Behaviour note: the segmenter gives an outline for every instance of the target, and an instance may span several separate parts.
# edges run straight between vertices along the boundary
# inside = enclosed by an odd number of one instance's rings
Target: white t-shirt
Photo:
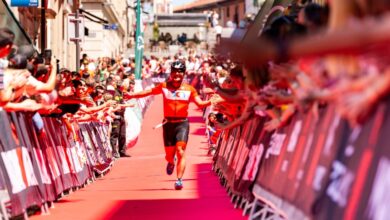
[[[215,30],[217,34],[222,34],[222,26],[218,25],[216,27],[215,25]]]

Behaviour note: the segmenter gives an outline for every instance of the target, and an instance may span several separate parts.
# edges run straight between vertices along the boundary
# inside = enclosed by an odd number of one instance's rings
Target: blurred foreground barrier
[[[227,189],[235,205],[244,209],[244,214],[249,214],[251,219],[387,219],[390,214],[388,206],[390,202],[390,150],[389,146],[390,118],[390,101],[386,100],[379,104],[368,120],[363,125],[351,128],[347,122],[339,117],[333,106],[322,107],[318,114],[308,113],[296,113],[288,125],[271,133],[263,131],[264,122],[269,119],[261,118],[253,118],[241,126],[224,132],[219,141],[218,151],[214,158],[214,168],[219,175],[222,183]]]
[[[33,114],[13,113],[7,113],[0,111],[1,129],[0,127],[1,153],[0,164],[2,189],[8,193],[4,193],[1,198],[2,204],[3,217],[14,216],[26,214],[27,208],[34,206],[40,207],[47,205],[47,202],[52,202],[59,198],[65,192],[84,185],[89,180],[94,180],[94,170],[101,170],[101,166],[107,167],[112,163],[111,148],[107,143],[107,134],[106,127],[98,123],[83,124],[76,128],[77,124],[72,123],[70,128],[62,120],[55,118],[44,117],[42,130],[35,129],[32,120]]]

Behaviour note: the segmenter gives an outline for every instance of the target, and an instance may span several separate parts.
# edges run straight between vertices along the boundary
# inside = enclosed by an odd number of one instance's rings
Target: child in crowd
[[[214,155],[215,152],[218,139],[221,132],[221,130],[216,127],[216,123],[218,123],[218,119],[216,114],[214,113],[210,113],[208,116],[207,132],[209,147],[208,155]]]

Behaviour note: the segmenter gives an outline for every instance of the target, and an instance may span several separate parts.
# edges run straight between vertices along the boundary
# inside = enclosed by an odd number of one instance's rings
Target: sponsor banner
[[[244,140],[244,146],[240,155],[237,159],[236,169],[234,181],[234,191],[238,194],[242,195],[249,199],[250,197],[250,189],[253,184],[254,180],[252,172],[258,172],[252,169],[254,168],[256,163],[259,164],[258,156],[262,157],[261,156],[262,152],[259,152],[259,147],[258,149],[259,144],[263,139],[265,132],[262,132],[263,130],[264,123],[267,119],[263,117],[257,117],[249,122],[249,127],[243,134],[247,135],[241,140]]]
[[[29,152],[21,136],[21,129],[18,123],[18,118],[15,112],[9,115],[0,109],[0,167],[4,176],[4,181],[11,200],[11,215],[15,216],[23,213],[26,208],[32,205],[40,205],[44,199],[39,188],[37,177],[34,171],[36,168],[32,162]]]
[[[64,190],[69,189],[73,186],[73,181],[72,176],[70,172],[69,164],[68,164],[64,148],[66,147],[63,142],[63,140],[61,136],[62,132],[61,127],[64,126],[63,122],[58,119],[48,118],[44,122],[45,128],[47,128],[48,133],[47,131],[48,136],[51,140],[52,148],[52,152],[53,156],[55,156],[60,173],[60,176],[62,184]]]
[[[35,129],[32,119],[31,114],[25,114],[17,113],[18,119],[19,119],[18,123],[21,130],[22,137],[26,146],[30,146],[28,147],[31,159],[34,165],[34,172],[37,177],[39,188],[44,201],[54,201],[57,195],[54,189],[54,185],[49,173],[49,169],[46,163],[46,159],[41,147],[38,136],[42,136],[44,132],[43,127],[39,130]],[[36,115],[33,117],[41,117]]]
[[[307,217],[315,219],[387,219],[390,214],[388,207],[390,195],[388,188],[390,187],[390,151],[387,134],[390,129],[390,101],[383,101],[363,125],[352,127],[335,112],[334,106],[321,107],[317,113],[296,113],[288,125],[272,133],[266,132],[262,129],[265,120],[253,118],[249,120],[242,126],[224,132],[220,139],[215,160],[215,167],[223,174],[234,193],[246,197],[251,196],[246,193],[253,188],[253,183],[276,196],[280,199],[281,203],[290,204],[297,208],[287,214],[294,216],[294,212],[303,212]]]
[[[388,192],[390,168],[389,166],[390,152],[388,148],[388,138],[387,134],[390,127],[389,103],[381,103],[377,108],[375,112],[364,125],[352,128],[348,127],[349,134],[344,142],[341,143],[338,149],[336,158],[332,163],[331,169],[327,183],[322,191],[322,195],[316,201],[313,211],[316,219],[387,219],[390,213],[387,204],[389,204],[389,192]]]

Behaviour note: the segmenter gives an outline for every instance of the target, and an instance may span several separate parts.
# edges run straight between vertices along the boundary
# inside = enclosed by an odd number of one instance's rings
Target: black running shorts
[[[177,141],[178,142],[183,142],[187,143],[188,142],[189,130],[189,124],[188,119],[186,119],[182,121],[175,121],[171,122],[169,121],[163,125],[163,130],[164,146],[168,147],[169,146],[176,146]]]

